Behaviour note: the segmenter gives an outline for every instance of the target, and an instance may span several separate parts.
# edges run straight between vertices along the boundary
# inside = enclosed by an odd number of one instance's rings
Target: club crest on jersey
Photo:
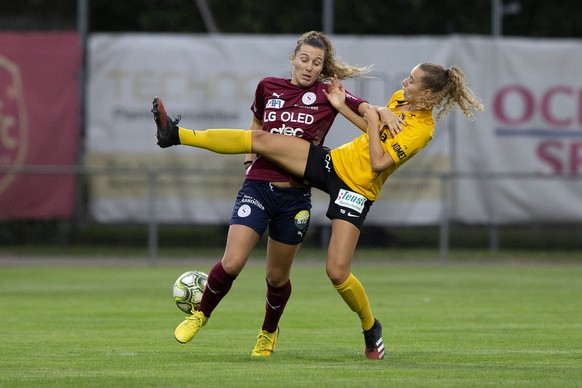
[[[340,189],[338,196],[335,201],[337,205],[351,209],[359,213],[362,213],[364,206],[366,202],[366,198],[360,194],[351,191]]]
[[[311,92],[306,92],[302,97],[302,103],[306,105],[311,105],[315,103],[317,97],[316,97],[315,93]]]
[[[283,108],[285,101],[277,98],[278,99],[269,99],[266,104],[265,108],[279,109]]]

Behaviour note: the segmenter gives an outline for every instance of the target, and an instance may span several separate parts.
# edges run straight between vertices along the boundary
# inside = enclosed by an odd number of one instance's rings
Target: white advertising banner
[[[169,113],[182,116],[181,125],[188,128],[248,128],[252,118],[250,109],[257,83],[266,76],[290,77],[291,66],[289,56],[299,36],[240,36],[121,34],[92,34],[89,43],[88,115],[86,139],[86,166],[110,169],[110,174],[92,175],[89,184],[90,211],[93,218],[101,222],[146,222],[150,214],[151,187],[155,187],[155,206],[157,219],[162,222],[228,223],[236,194],[244,179],[243,156],[223,156],[185,146],[161,149],[154,143],[155,126],[150,112],[152,98],[157,95],[162,98]],[[413,67],[420,62],[428,61],[446,64],[451,55],[451,42],[440,38],[376,38],[334,37],[333,41],[338,55],[349,64],[374,65],[370,78],[345,81],[346,89],[376,105],[384,105]],[[401,177],[397,174],[391,177],[369,216],[368,224],[430,224],[438,222],[440,207],[440,182],[436,179]],[[450,150],[447,129],[444,124],[433,142],[401,171],[448,171],[450,167]],[[359,131],[339,115],[327,139],[327,146],[337,146],[359,135]],[[327,196],[314,189],[312,223],[326,223]]]
[[[364,37],[334,36],[333,41],[338,55],[350,64],[375,65],[370,78],[345,81],[346,89],[376,105],[384,105],[414,66],[422,62],[456,65],[464,71],[472,88],[484,102],[487,110],[470,123],[458,112],[437,124],[434,139],[425,149],[389,179],[368,217],[367,225],[434,225],[440,222],[442,189],[439,174],[454,172],[456,178],[451,181],[450,216],[453,221],[481,224],[582,221],[582,185],[579,178],[582,168],[582,71],[582,42],[574,40],[496,39],[473,37]],[[146,222],[151,213],[150,198],[155,198],[156,218],[162,222],[228,223],[236,194],[244,178],[242,156],[224,156],[184,146],[161,149],[154,142],[155,127],[150,110],[153,96],[161,96],[170,114],[182,115],[181,125],[188,128],[248,128],[252,118],[250,109],[257,83],[266,76],[290,77],[289,55],[299,36],[123,34],[92,34],[89,43],[89,73],[85,162],[88,166],[109,168],[112,173],[91,176],[89,184],[90,211],[95,220],[102,222]],[[360,132],[339,115],[326,141],[329,148],[348,142]],[[326,224],[327,196],[314,189],[312,223]]]
[[[454,220],[470,223],[502,224],[532,222],[580,222],[582,218],[582,109],[582,42],[574,40],[505,39],[501,40],[479,39],[455,39],[454,62],[461,66],[486,105],[486,111],[473,123],[468,123],[461,114],[456,115],[454,157],[454,167],[457,172],[481,173],[481,180],[467,177],[456,180],[452,216]]]

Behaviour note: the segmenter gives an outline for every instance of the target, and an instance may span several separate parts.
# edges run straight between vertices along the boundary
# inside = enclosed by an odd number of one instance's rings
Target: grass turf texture
[[[369,361],[363,355],[364,344],[358,320],[328,283],[321,258],[318,263],[296,263],[293,272],[293,294],[281,323],[281,332],[275,355],[268,359],[251,359],[250,354],[263,318],[265,285],[263,264],[250,263],[206,325],[191,343],[182,346],[173,339],[173,329],[184,317],[171,300],[171,286],[179,274],[190,269],[209,271],[211,265],[193,262],[190,266],[126,267],[0,267],[0,372],[0,387],[32,386],[119,387],[150,386],[264,387],[311,386],[460,386],[580,386],[582,381],[582,286],[582,266],[455,265],[451,266],[355,264],[354,272],[364,284],[376,315],[383,323],[387,355],[384,361]]]

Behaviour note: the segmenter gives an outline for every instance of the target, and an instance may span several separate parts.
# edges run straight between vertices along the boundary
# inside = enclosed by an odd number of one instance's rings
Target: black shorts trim
[[[374,201],[368,200],[361,194],[355,191],[345,184],[339,177],[335,171],[331,154],[329,149],[318,147],[312,144],[309,151],[304,177],[309,185],[325,192],[329,194],[329,202],[326,216],[330,219],[341,219],[351,223],[360,230],[369,210]]]

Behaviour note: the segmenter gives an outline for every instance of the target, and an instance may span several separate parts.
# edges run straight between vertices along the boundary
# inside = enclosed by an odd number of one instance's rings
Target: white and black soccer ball
[[[173,298],[178,308],[185,313],[191,313],[199,308],[204,290],[208,277],[206,273],[199,271],[188,271],[179,276],[175,282],[173,288]]]

